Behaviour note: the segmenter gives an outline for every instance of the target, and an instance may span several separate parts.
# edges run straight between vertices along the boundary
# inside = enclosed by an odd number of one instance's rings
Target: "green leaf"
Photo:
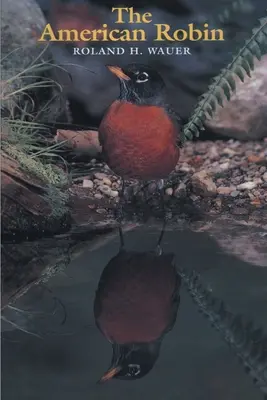
[[[213,79],[206,93],[201,96],[193,112],[183,130],[183,136],[187,139],[191,139],[193,134],[194,136],[198,136],[201,129],[202,129],[206,119],[212,117],[215,112],[218,105],[223,106],[224,97],[228,102],[231,98],[232,94],[236,87],[235,77],[238,77],[243,83],[246,75],[250,77],[254,67],[254,56],[259,60],[263,54],[267,53],[267,18],[265,17],[260,19],[260,23],[259,26],[253,29],[252,34],[250,38],[233,58],[226,68],[222,69],[219,75]]]

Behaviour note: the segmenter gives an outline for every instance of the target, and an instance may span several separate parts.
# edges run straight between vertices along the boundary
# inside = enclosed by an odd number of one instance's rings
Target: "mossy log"
[[[99,214],[93,212],[87,205],[83,209],[78,200],[76,212],[72,212],[71,203],[66,208],[66,213],[59,216],[55,214],[46,194],[46,187],[43,182],[21,170],[18,163],[7,155],[1,153],[1,198],[2,206],[1,210],[2,224],[2,268],[1,272],[2,280],[2,307],[14,301],[32,285],[46,279],[61,268],[65,267],[69,262],[81,249],[86,248],[102,235],[104,239],[108,233],[117,226],[116,220],[103,220]],[[84,218],[87,222],[86,227],[81,226]]]

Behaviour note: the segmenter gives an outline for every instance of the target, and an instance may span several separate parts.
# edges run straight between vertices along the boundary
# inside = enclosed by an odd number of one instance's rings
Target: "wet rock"
[[[249,214],[249,210],[243,207],[236,207],[232,209],[231,212],[234,215],[247,215]]]
[[[255,68],[252,74],[252,79],[246,76],[243,84],[237,77],[236,80],[236,91],[229,102],[225,100],[224,103],[224,107],[219,107],[214,117],[205,124],[216,133],[225,136],[233,137],[242,140],[259,139],[267,136],[267,104],[266,100],[267,94],[267,55],[265,55],[261,61],[255,62]]]
[[[195,173],[192,177],[192,183],[193,189],[196,194],[201,195],[207,197],[216,195],[217,191],[216,185],[215,184],[212,179],[208,176],[206,171],[202,169],[202,171]]]
[[[176,189],[174,191],[174,196],[177,198],[182,197],[186,195],[186,184],[182,182],[176,187]]]
[[[112,190],[111,190],[109,194],[111,198],[112,197],[115,198],[119,196],[119,192],[115,190],[116,191]]]
[[[240,190],[250,190],[254,189],[257,185],[256,182],[250,181],[243,183],[237,186],[237,189]]]
[[[107,210],[103,208],[100,208],[95,211],[99,214],[106,214],[107,212]]]
[[[267,182],[267,172],[262,175],[262,179],[266,182]]]
[[[93,188],[94,186],[94,185],[93,181],[86,179],[84,179],[83,182],[83,187],[86,188]]]
[[[151,182],[150,184],[149,182],[148,189],[148,193],[151,194],[155,193],[157,190],[157,186],[156,182]]]
[[[216,208],[220,209],[222,206],[222,199],[221,198],[217,198],[215,201],[215,204]]]
[[[168,188],[165,190],[165,194],[168,196],[172,196],[173,194],[173,188]]]
[[[101,199],[104,197],[99,193],[96,193],[94,196],[95,198],[100,200]]]
[[[191,196],[190,194],[190,198],[193,202],[197,202],[195,201],[199,200],[199,196],[198,196],[194,194],[192,194]]]

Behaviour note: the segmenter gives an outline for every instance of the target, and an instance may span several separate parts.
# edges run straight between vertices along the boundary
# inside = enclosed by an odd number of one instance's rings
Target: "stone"
[[[111,198],[112,197],[115,198],[119,196],[119,192],[115,190],[111,190],[109,194]]]
[[[221,168],[219,169],[223,171],[228,169],[230,164],[228,163],[230,162],[226,162],[221,164],[220,165],[219,167]]]
[[[231,191],[231,197],[235,197],[234,198],[238,196],[239,196],[240,192],[236,190],[235,189],[232,193]]]
[[[262,179],[266,182],[267,182],[267,172],[262,175]]]
[[[18,2],[13,0],[2,0],[1,5],[1,55],[2,73],[1,79],[4,81],[21,72],[36,59],[43,49],[37,46],[36,38],[33,36],[32,31],[33,27],[41,33],[44,28],[46,23],[41,10],[35,0],[22,0]],[[18,88],[22,85],[28,84],[34,82],[33,72],[31,71],[30,75],[32,79],[17,79],[13,82],[14,88]]]
[[[249,210],[245,208],[241,207],[236,207],[230,212],[234,215],[245,215],[249,214]]]
[[[157,186],[156,182],[151,182],[150,184],[149,182],[148,189],[148,193],[151,194],[155,193],[157,190]]]
[[[260,178],[255,178],[257,179],[254,179],[255,184],[258,185],[262,184],[263,182],[264,181]]]
[[[230,157],[234,156],[235,154],[236,156],[236,151],[230,148],[224,148],[222,152],[223,155],[228,155]]]
[[[259,155],[253,154],[252,154],[248,156],[248,162],[251,163],[258,163],[262,162],[264,158],[262,158],[264,157]]]
[[[103,194],[110,195],[111,189],[110,187],[105,185],[101,185],[100,187],[99,185],[99,189]]]
[[[219,154],[216,146],[211,146],[211,147],[209,151],[209,158],[210,160],[214,160],[219,159],[220,155]]]
[[[111,186],[112,184],[111,180],[109,178],[105,177],[104,179],[103,177],[103,183],[108,186]]]
[[[191,179],[194,192],[198,195],[201,195],[206,197],[210,197],[216,195],[217,191],[216,185],[215,184],[212,179],[208,176],[206,171],[202,170],[194,174]]]
[[[240,190],[250,190],[254,189],[257,185],[256,182],[250,181],[246,182],[245,182],[237,186],[237,189]]]
[[[115,189],[119,189],[120,188],[120,184],[117,182],[113,182],[112,184],[112,188]]]
[[[215,133],[224,136],[235,138],[242,141],[247,140],[256,140],[267,137],[267,104],[266,100],[267,96],[267,55],[264,55],[260,61],[255,61],[255,68],[250,79],[247,75],[242,83],[236,76],[236,90],[229,101],[224,100],[224,107],[218,107],[218,108],[213,118],[207,121],[206,126]]]
[[[99,214],[106,214],[107,212],[107,210],[103,208],[100,208],[95,211]]]
[[[45,122],[54,121],[60,116],[64,115],[64,119],[69,120],[68,103],[65,95],[60,88],[55,85],[45,89],[46,94],[42,96],[43,91],[42,84],[38,85],[35,83],[40,79],[42,63],[45,63],[51,59],[51,48],[40,44],[37,40],[44,28],[46,24],[44,16],[39,6],[35,0],[1,0],[1,78],[2,82],[1,93],[1,100],[9,95],[9,100],[6,105],[4,100],[1,105],[7,112],[13,106],[21,101],[25,91],[25,86],[31,90],[31,95],[38,97],[38,111],[33,103],[29,102],[26,111],[30,114],[38,113],[38,118],[35,122]],[[52,68],[47,72],[51,74],[53,70],[58,70],[57,66]],[[33,66],[39,64],[38,69]],[[22,72],[28,69],[23,76]],[[10,79],[16,77],[16,79]]]
[[[178,164],[175,169],[177,171],[179,171],[187,173],[192,172],[194,169],[187,164],[188,163],[184,163],[181,165]]]
[[[169,187],[171,188],[167,188],[165,191],[165,194],[168,196],[172,196],[173,194],[173,188]]]
[[[99,193],[96,193],[94,196],[95,198],[100,200],[101,199],[104,197]]]
[[[93,181],[86,179],[84,179],[83,182],[83,187],[86,188],[91,188],[91,190],[94,186],[94,185]]]
[[[176,187],[176,189],[174,191],[174,196],[177,198],[182,197],[186,195],[186,184],[182,182]]]
[[[217,190],[218,194],[225,195],[230,195],[232,191],[233,192],[235,189],[235,187],[227,187],[221,186],[217,188]]]
[[[101,180],[102,180],[107,177],[105,173],[98,172],[97,171],[94,175],[96,179]]]

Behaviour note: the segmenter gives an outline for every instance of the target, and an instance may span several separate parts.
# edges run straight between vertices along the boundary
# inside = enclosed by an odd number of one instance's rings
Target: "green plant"
[[[69,181],[69,177],[65,160],[60,156],[60,149],[64,142],[56,144],[49,139],[49,129],[44,125],[38,123],[28,110],[34,106],[33,101],[28,92],[37,88],[42,90],[48,87],[58,86],[58,84],[51,79],[42,74],[52,66],[48,62],[37,60],[19,73],[1,82],[1,91],[0,95],[2,112],[1,127],[1,150],[18,162],[22,170],[38,178],[43,184],[47,201],[52,205],[53,215],[59,217],[66,212],[66,205],[68,198],[65,189]],[[57,166],[55,162],[56,159],[60,159],[66,167],[65,171]]]
[[[195,136],[199,136],[199,132],[204,129],[204,122],[209,118],[213,117],[218,105],[223,106],[223,102],[226,98],[228,102],[236,88],[236,84],[235,77],[238,77],[243,83],[246,74],[250,77],[254,67],[254,57],[260,60],[262,55],[267,52],[267,17],[260,19],[260,26],[254,29],[252,35],[249,40],[246,41],[244,45],[233,58],[231,62],[220,73],[217,77],[215,77],[209,87],[208,91],[200,97],[200,99],[188,121],[183,128],[183,137],[190,140]]]
[[[246,371],[252,378],[254,382],[261,390],[267,396],[267,337],[261,329],[255,328],[252,322],[247,321],[240,315],[235,315],[228,310],[223,302],[213,296],[211,290],[208,290],[201,281],[199,276],[195,271],[188,273],[184,270],[179,270],[186,287],[193,300],[197,305],[198,309],[210,322],[212,326],[219,331],[225,341],[230,347],[243,365]]]

